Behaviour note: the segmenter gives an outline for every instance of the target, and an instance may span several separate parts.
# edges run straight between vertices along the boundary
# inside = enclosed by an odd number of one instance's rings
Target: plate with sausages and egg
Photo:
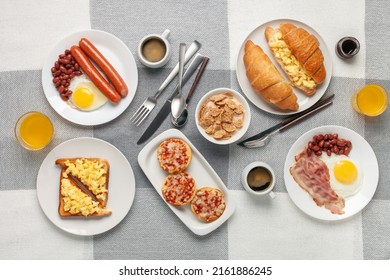
[[[51,50],[44,64],[42,72],[42,82],[45,96],[54,110],[64,118],[76,124],[90,126],[104,124],[114,119],[124,112],[130,104],[136,92],[138,81],[138,72],[135,60],[129,49],[120,39],[109,33],[97,30],[83,30],[69,35],[60,40]]]
[[[367,141],[357,133],[347,128],[339,126],[323,126],[311,130],[300,137],[291,147],[286,158],[284,168],[284,178],[287,190],[294,203],[305,213],[315,218],[323,220],[341,220],[349,217],[361,211],[371,200],[376,190],[379,178],[379,171],[377,159],[373,150]]]

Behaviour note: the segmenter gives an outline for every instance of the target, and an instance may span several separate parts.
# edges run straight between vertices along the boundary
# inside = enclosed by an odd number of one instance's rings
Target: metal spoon
[[[178,118],[174,119],[172,116],[171,120],[174,126],[176,127],[180,127],[184,126],[187,122],[188,118],[188,104],[195,90],[204,71],[209,60],[209,58],[208,57],[204,57],[201,65],[195,78],[187,97],[186,100],[184,109]]]
[[[182,93],[182,80],[183,76],[184,60],[186,48],[186,45],[183,43],[180,44],[179,61],[179,71],[178,78],[179,76],[178,90],[178,94],[172,99],[171,106],[171,110],[172,116],[175,120],[179,117],[183,110],[185,102],[184,97]]]

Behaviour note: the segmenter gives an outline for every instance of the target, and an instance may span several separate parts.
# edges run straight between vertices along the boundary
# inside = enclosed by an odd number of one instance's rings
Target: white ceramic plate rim
[[[240,86],[243,92],[250,101],[257,107],[264,111],[277,115],[291,115],[307,109],[313,105],[325,94],[330,82],[332,74],[332,59],[326,44],[320,35],[311,27],[299,21],[290,19],[277,19],[265,23],[257,27],[252,31],[249,34],[245,39],[238,53],[236,68],[236,75]],[[281,110],[269,104],[258,96],[251,86],[246,76],[246,69],[243,61],[244,53],[244,48],[246,40],[251,40],[256,44],[260,46],[269,57],[281,74],[285,77],[286,81],[290,81],[280,66],[275,60],[268,46],[264,33],[266,27],[269,26],[276,28],[282,23],[290,23],[303,28],[312,34],[316,36],[320,43],[320,48],[324,56],[324,65],[327,73],[324,82],[317,87],[317,92],[312,96],[310,98],[297,89],[293,87],[293,91],[297,95],[299,107],[298,111]]]
[[[135,95],[138,83],[138,71],[134,57],[126,45],[120,39],[109,33],[98,30],[83,30],[68,35],[54,45],[44,63],[42,71],[42,82],[44,93],[51,107],[60,115],[67,120],[76,124],[88,126],[104,124],[114,119],[123,113],[129,106]],[[77,45],[82,36],[90,39],[100,51],[115,68],[127,84],[129,91],[127,97],[123,98],[118,104],[114,105],[108,101],[105,105],[95,111],[87,112],[80,111],[72,108],[65,102],[61,98],[52,81],[51,69],[58,58],[58,55],[62,53],[73,45]]]
[[[87,137],[76,138],[63,142],[50,151],[42,163],[37,176],[37,194],[40,205],[45,214],[56,226],[65,231],[76,235],[87,236],[99,234],[107,231],[119,224],[128,213],[133,203],[135,192],[135,179],[131,165],[123,154],[113,145],[100,139]],[[83,157],[106,158],[109,162],[110,166],[109,183],[109,196],[107,206],[113,213],[109,216],[98,218],[94,218],[74,217],[65,219],[60,217],[58,213],[59,195],[59,182],[61,169],[55,165],[55,160],[59,158],[66,158]]]
[[[244,135],[248,129],[250,124],[251,116],[250,108],[248,103],[246,100],[241,94],[234,90],[229,88],[219,88],[212,90],[205,94],[200,100],[197,105],[195,112],[195,119],[196,125],[201,135],[211,142],[216,144],[225,145],[234,143],[240,140]],[[243,127],[238,130],[230,139],[222,140],[218,140],[213,138],[213,137],[206,133],[204,129],[200,126],[198,117],[201,105],[210,97],[217,94],[224,93],[227,92],[231,92],[241,103],[244,107],[245,111],[244,123]]]
[[[315,218],[322,220],[341,220],[349,217],[361,211],[371,200],[376,190],[379,178],[379,171],[377,159],[373,150],[369,144],[364,138],[354,131],[345,127],[329,125],[315,128],[307,132],[303,135],[293,144],[288,153],[285,161],[284,172],[284,178],[286,187],[289,194],[294,203],[305,213]],[[338,133],[340,138],[350,139],[353,146],[349,157],[358,163],[363,173],[363,184],[359,192],[353,196],[345,198],[345,213],[341,215],[333,214],[328,210],[323,207],[318,207],[307,192],[302,189],[295,181],[290,174],[289,169],[295,162],[294,156],[301,152],[315,134]]]
[[[226,221],[233,213],[235,208],[235,204],[226,186],[207,161],[183,133],[176,129],[169,129],[156,137],[147,144],[141,151],[138,156],[138,161],[141,168],[157,192],[165,203],[192,232],[198,235],[205,235],[216,229]],[[173,206],[166,202],[161,193],[161,187],[164,180],[168,173],[164,172],[160,167],[157,158],[157,148],[161,142],[170,138],[179,138],[187,142],[192,150],[192,159],[190,164],[186,171],[190,173],[195,180],[197,188],[204,186],[209,186],[219,188],[224,192],[226,203],[226,208],[222,216],[218,219],[210,223],[205,223],[199,220],[191,211],[189,205],[178,207]]]

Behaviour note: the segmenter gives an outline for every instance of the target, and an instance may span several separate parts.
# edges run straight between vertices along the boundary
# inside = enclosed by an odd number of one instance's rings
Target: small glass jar
[[[345,37],[341,39],[340,39],[336,45],[336,53],[340,58],[345,59],[349,59],[353,57],[359,52],[360,48],[360,44],[358,40],[356,38],[352,37]]]

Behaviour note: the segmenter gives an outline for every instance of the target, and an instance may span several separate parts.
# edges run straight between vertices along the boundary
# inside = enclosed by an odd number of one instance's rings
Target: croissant
[[[272,104],[281,109],[285,109],[294,111],[298,109],[297,97],[293,92],[291,86],[284,79],[260,46],[256,45],[250,40],[248,40],[245,45],[244,62],[247,77],[252,87],[259,96],[269,103]]]
[[[279,29],[274,29],[268,26],[265,31],[265,36],[276,61],[277,61],[288,76],[292,85],[299,89],[307,95],[313,95],[316,91],[316,87],[323,82],[326,76],[326,71],[323,63],[324,59],[323,55],[319,47],[320,44],[316,37],[305,30],[297,27],[291,24],[281,24]]]

